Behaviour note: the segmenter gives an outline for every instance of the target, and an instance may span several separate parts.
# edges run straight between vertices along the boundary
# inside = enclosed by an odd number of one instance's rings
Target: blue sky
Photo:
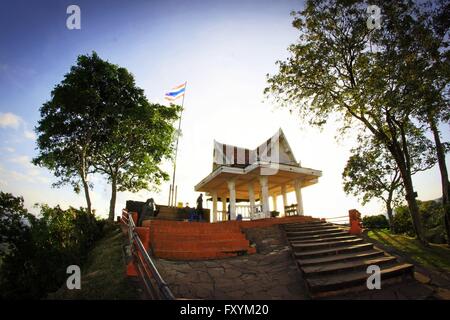
[[[31,207],[36,202],[79,206],[85,204],[82,195],[75,195],[69,187],[54,190],[50,186],[54,179],[47,170],[32,166],[29,161],[36,154],[33,129],[39,118],[39,108],[50,96],[51,89],[63,79],[78,55],[95,51],[103,58],[127,68],[135,75],[136,81],[151,101],[163,103],[164,91],[188,80],[177,174],[180,201],[193,203],[196,196],[192,188],[211,171],[213,140],[253,148],[272,135],[279,127],[283,128],[296,156],[305,166],[322,170],[324,175],[319,184],[304,190],[305,209],[307,214],[332,216],[341,215],[351,208],[361,208],[366,213],[377,213],[380,207],[376,202],[362,208],[354,198],[344,195],[340,177],[352,143],[351,136],[337,144],[334,138],[335,129],[332,124],[322,132],[303,126],[285,110],[280,110],[264,100],[265,74],[276,72],[275,61],[287,57],[286,47],[296,40],[297,34],[291,23],[290,11],[302,9],[302,2],[293,0],[271,1],[266,0],[238,1],[28,1],[3,1],[0,20],[0,189],[24,196],[27,206]],[[440,197],[438,170],[434,169],[415,177],[420,199]],[[110,189],[100,176],[91,177],[95,185],[93,192],[93,204],[99,214],[105,216],[108,208]],[[66,9],[71,3],[81,7],[81,30],[67,30],[66,25]],[[147,199],[150,192],[142,191],[137,194],[120,193],[116,208],[122,208],[126,199]],[[167,202],[168,188],[168,184],[162,186],[159,194],[151,194],[160,203]],[[165,164],[165,169],[170,170],[170,164]]]

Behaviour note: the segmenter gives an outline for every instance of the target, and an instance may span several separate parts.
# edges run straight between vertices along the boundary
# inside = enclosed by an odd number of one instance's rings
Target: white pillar
[[[271,199],[272,197],[272,201],[273,211],[277,211],[277,196],[276,194],[272,194]]]
[[[268,181],[268,177],[266,176],[260,176],[261,194],[262,210],[266,218],[269,218],[270,216],[269,203],[269,194]]]
[[[227,221],[228,218],[227,213],[227,195],[223,195],[222,198],[222,221]]]
[[[233,179],[231,179],[227,181],[230,197],[229,195],[230,203],[230,220],[236,220],[236,199],[235,180]]]
[[[302,183],[300,179],[296,179],[294,182],[295,191],[296,195],[297,205],[297,211],[299,215],[304,215],[303,206],[302,194],[301,190],[302,186]]]
[[[285,217],[286,215],[286,209],[285,209],[288,205],[287,193],[286,189],[286,185],[282,185],[281,188],[282,197],[283,201],[283,211]]]
[[[217,197],[217,192],[214,191],[212,194],[213,205],[212,206],[212,217],[210,217],[210,222],[212,222],[212,223],[217,221]]]
[[[253,182],[250,182],[248,185],[249,200],[250,206],[250,218],[252,218],[254,213],[255,213],[255,199],[254,186]]]

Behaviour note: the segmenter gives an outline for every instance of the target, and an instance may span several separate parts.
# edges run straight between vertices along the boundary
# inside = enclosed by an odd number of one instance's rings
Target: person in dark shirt
[[[196,210],[194,208],[190,208],[189,205],[189,203],[186,203],[184,209],[183,209],[185,213],[186,213],[188,217],[188,221],[191,222],[195,220],[196,220]]]
[[[201,193],[197,199],[197,206],[196,208],[198,216],[198,220],[201,221],[203,220],[203,194]]]
[[[138,226],[142,226],[142,224],[143,220],[147,220],[155,216],[156,208],[153,198],[150,198],[144,203],[142,207],[141,214],[139,217]]]

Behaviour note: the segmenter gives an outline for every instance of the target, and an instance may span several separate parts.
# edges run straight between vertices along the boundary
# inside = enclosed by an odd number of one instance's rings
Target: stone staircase
[[[321,221],[305,223],[293,223],[284,225],[285,232],[292,249],[294,257],[303,275],[310,294],[312,298],[322,298],[354,291],[368,291],[366,282],[369,275],[366,271],[368,266],[373,265],[379,266],[381,271],[381,287],[404,279],[413,277],[413,264],[399,263],[396,258],[387,254],[370,243],[365,242],[362,238],[349,234],[345,228]]]

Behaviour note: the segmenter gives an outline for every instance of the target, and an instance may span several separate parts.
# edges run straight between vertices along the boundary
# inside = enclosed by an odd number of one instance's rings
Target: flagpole
[[[170,201],[169,206],[175,206],[174,202],[173,204],[175,196],[174,193],[175,187],[176,167],[177,156],[178,150],[179,139],[181,127],[181,123],[184,105],[184,102],[187,85],[187,80],[185,83],[185,89],[183,95],[181,109],[178,127],[177,138],[176,142],[175,155],[173,171],[172,184],[172,188],[171,197]]]

